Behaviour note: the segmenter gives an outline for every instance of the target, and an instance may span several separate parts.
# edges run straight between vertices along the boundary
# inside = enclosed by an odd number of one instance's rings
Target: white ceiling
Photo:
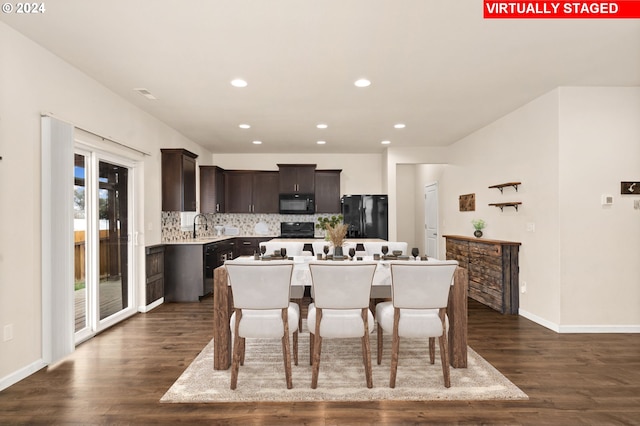
[[[382,152],[381,140],[390,140],[393,147],[448,145],[558,86],[640,86],[640,20],[483,20],[482,0],[89,0],[57,0],[45,2],[46,12],[40,15],[0,14],[1,20],[48,49],[118,94],[213,152],[237,153],[254,152],[334,153],[339,152]],[[363,76],[373,81],[369,88],[356,88],[352,82]],[[132,89],[144,87],[159,99],[151,102]],[[242,89],[231,87],[230,81],[240,76],[250,84]],[[328,129],[317,130],[316,123],[328,123]],[[407,125],[402,130],[392,128],[399,121]],[[243,122],[253,126],[245,131],[237,126]],[[252,145],[252,140],[263,140],[263,145]],[[317,140],[326,140],[326,145],[316,145]]]

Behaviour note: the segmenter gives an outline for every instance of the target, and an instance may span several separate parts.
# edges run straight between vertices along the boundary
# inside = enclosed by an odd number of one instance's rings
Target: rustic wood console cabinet
[[[517,242],[483,239],[453,235],[443,235],[446,240],[446,259],[457,260],[460,266],[468,270],[469,285],[468,290],[469,297],[502,313],[517,314],[519,307],[519,263],[518,256],[521,243]]]

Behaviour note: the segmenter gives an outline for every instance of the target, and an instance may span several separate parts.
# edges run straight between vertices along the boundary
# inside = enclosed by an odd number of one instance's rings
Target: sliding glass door
[[[75,325],[76,343],[87,339],[103,329],[125,317],[134,309],[132,301],[133,294],[130,282],[132,249],[130,240],[131,190],[132,165],[128,164],[126,159],[120,159],[95,152],[77,149],[75,154],[74,169],[74,256],[75,278],[74,282],[75,306]]]

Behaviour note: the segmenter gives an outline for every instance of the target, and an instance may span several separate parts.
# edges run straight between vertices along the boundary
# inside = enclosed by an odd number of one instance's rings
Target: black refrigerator
[[[349,225],[347,233],[347,238],[378,238],[388,240],[388,199],[387,195],[344,195],[341,200],[341,209],[344,223]]]

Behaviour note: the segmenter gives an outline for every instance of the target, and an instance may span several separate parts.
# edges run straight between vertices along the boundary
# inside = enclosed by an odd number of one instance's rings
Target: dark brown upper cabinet
[[[162,211],[196,211],[196,161],[197,155],[184,149],[161,149],[162,189]]]
[[[200,166],[200,213],[222,213],[226,212],[225,195],[224,170],[217,166]]]
[[[278,164],[279,170],[279,192],[282,194],[315,194],[315,176],[316,164]]]
[[[279,173],[274,171],[227,170],[225,173],[225,195],[226,203],[225,208],[227,213],[278,213],[279,209],[278,202],[278,193]]]
[[[341,212],[340,193],[340,178],[341,170],[316,170],[315,175],[315,191],[316,213],[337,213]]]

